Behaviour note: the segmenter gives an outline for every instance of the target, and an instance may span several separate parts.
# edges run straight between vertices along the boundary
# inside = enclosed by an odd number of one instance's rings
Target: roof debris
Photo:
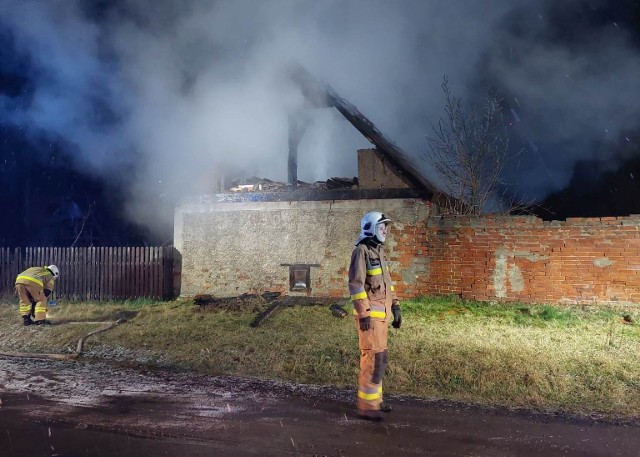
[[[284,192],[289,190],[289,184],[270,180],[265,178],[252,177],[247,179],[237,180],[233,180],[228,190],[231,192],[261,192],[265,193],[274,192]],[[317,181],[313,183],[309,183],[298,180],[296,182],[296,189],[315,190],[355,189],[358,189],[358,178],[333,177],[325,181]]]

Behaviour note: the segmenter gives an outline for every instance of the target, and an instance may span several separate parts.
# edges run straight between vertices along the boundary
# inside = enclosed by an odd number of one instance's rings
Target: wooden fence
[[[0,248],[0,298],[6,299],[15,298],[14,284],[16,276],[28,267],[54,264],[59,267],[60,277],[55,283],[54,298],[77,301],[90,300],[118,300],[142,298],[157,299],[170,299],[176,296],[174,289],[174,265],[179,264],[177,251],[172,247],[102,247],[50,248]]]

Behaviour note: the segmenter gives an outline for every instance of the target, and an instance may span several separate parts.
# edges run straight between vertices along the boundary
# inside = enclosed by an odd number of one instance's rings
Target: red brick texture
[[[397,235],[396,254],[400,269],[408,268],[419,259],[426,259],[428,267],[422,277],[417,277],[413,287],[404,286],[400,277],[395,278],[402,296],[455,294],[467,299],[486,301],[516,301],[528,303],[640,303],[640,216],[578,219],[569,219],[565,222],[545,222],[535,217],[496,216],[492,217],[446,217],[434,217],[423,227],[405,227],[404,232]]]

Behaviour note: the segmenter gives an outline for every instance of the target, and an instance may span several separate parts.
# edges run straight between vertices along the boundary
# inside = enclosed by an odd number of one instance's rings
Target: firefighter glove
[[[359,319],[359,327],[361,331],[367,331],[371,329],[372,328],[371,324],[371,320],[369,316],[367,316]]]
[[[393,304],[395,305],[392,305],[391,309],[393,316],[392,326],[397,329],[399,329],[401,325],[402,321],[401,310],[399,305],[397,304]]]
[[[343,318],[347,316],[347,312],[339,305],[338,304],[334,304],[330,306],[330,309],[333,315],[340,318]]]

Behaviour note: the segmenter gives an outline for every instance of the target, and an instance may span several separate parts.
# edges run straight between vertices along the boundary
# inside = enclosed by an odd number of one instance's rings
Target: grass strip
[[[385,392],[508,407],[525,407],[584,415],[596,414],[621,418],[640,417],[640,330],[638,309],[631,305],[617,309],[595,306],[579,307],[527,306],[519,304],[486,304],[445,297],[421,299],[403,302],[403,327],[399,330],[391,329],[389,334],[390,362],[385,382]],[[127,323],[87,341],[85,349],[88,356],[102,357],[115,354],[125,360],[217,374],[238,375],[344,387],[355,387],[359,359],[356,328],[352,318],[338,319],[324,306],[282,308],[256,329],[249,326],[260,309],[234,310],[196,306],[190,301],[137,303],[69,303],[52,310],[52,321],[77,320],[88,321],[128,319]],[[15,304],[0,305],[0,351],[67,352],[90,326],[80,325],[55,325],[43,328],[22,327]]]

